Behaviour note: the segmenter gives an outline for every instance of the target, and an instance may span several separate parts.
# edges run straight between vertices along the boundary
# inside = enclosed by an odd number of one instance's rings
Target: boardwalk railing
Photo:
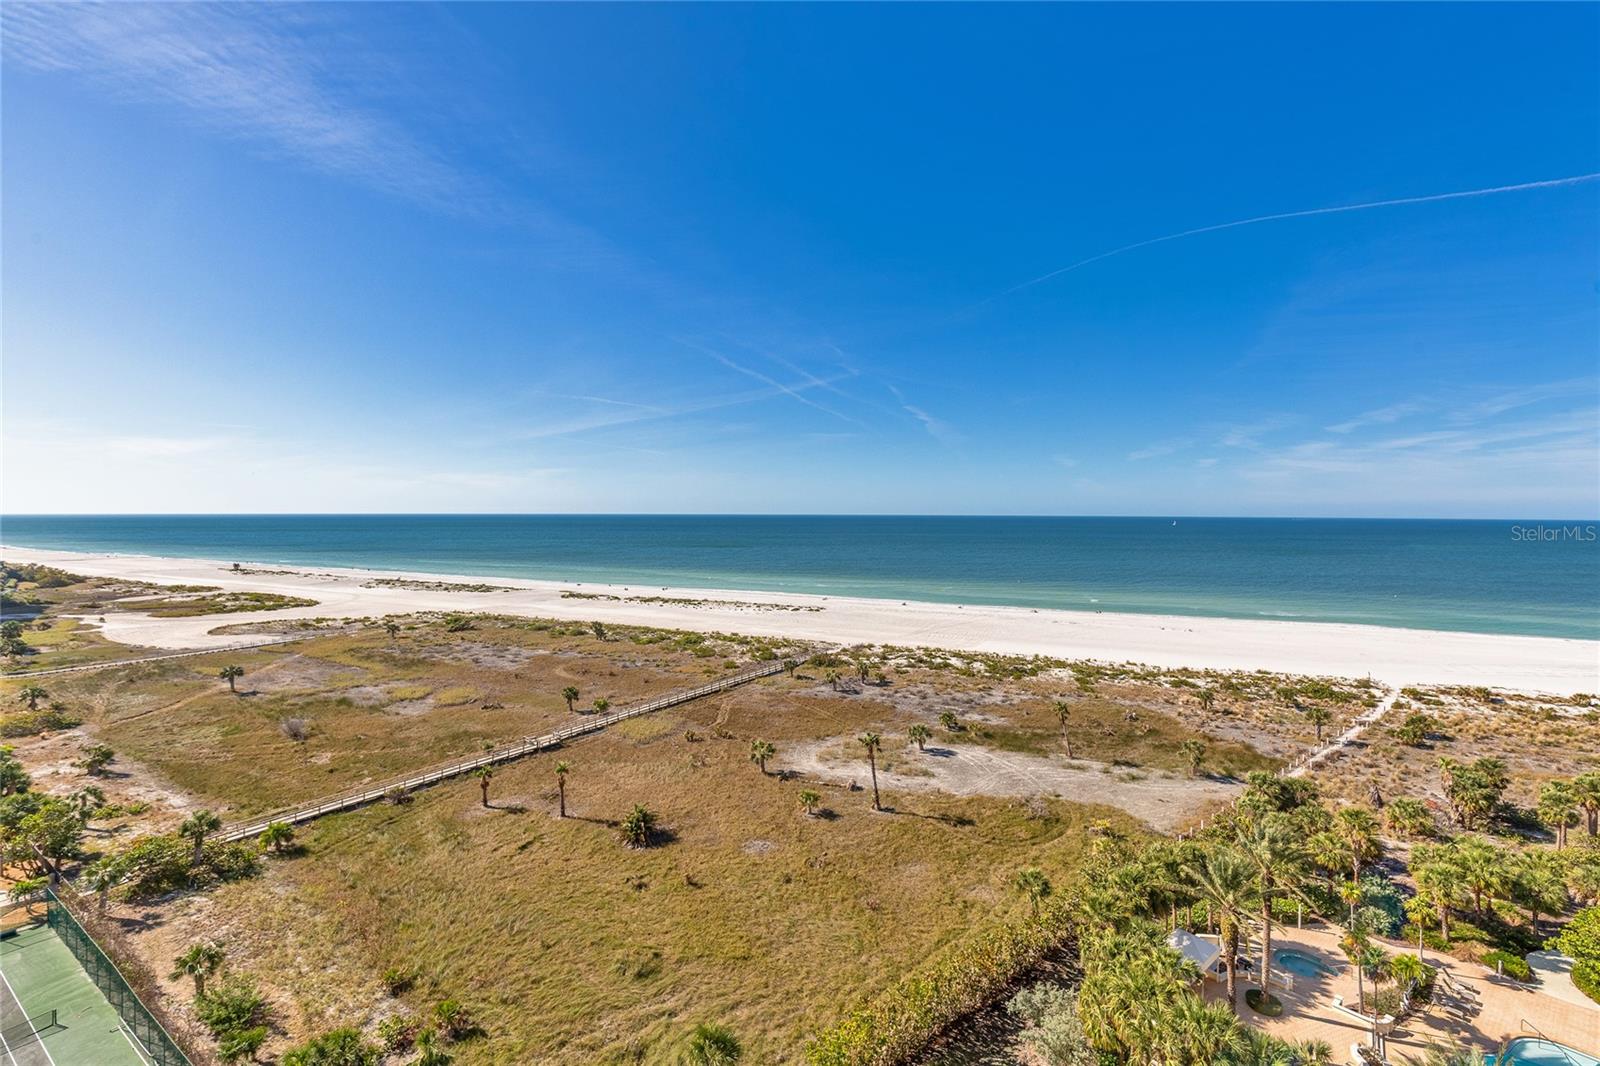
[[[0,680],[26,679],[105,669],[208,655],[263,648],[302,641],[325,633],[312,632],[304,634],[263,641],[223,645],[206,648],[132,658],[94,662],[31,671],[27,670],[0,671]]]
[[[393,793],[406,793],[467,773],[559,747],[573,739],[598,732],[620,722],[728,690],[782,672],[786,665],[782,659],[765,662],[693,688],[678,691],[608,714],[595,715],[582,722],[539,736],[525,736],[521,741],[485,752],[481,755],[323,799],[308,804],[223,828],[213,839],[238,841],[257,836],[273,822],[297,824],[375,802]]]

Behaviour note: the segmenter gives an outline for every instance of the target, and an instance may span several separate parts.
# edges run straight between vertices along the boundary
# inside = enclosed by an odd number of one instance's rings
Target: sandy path
[[[377,575],[472,584],[478,577],[318,568],[287,574],[233,574],[225,562],[53,551],[0,546],[7,560],[40,562],[87,574],[171,583],[210,584],[231,591],[262,591],[314,598],[317,607],[163,620],[120,611],[107,614],[104,632],[109,639],[163,648],[225,647],[250,638],[211,634],[213,628],[239,622],[324,617],[370,617],[426,611],[491,611],[505,614],[613,622],[849,644],[876,642],[974,651],[1232,670],[1264,669],[1297,674],[1373,678],[1392,685],[1461,684],[1563,694],[1600,691],[1600,641],[1442,632],[1303,622],[1113,614],[990,606],[972,606],[731,590],[691,590],[492,578],[510,591],[483,593],[360,586]],[[815,611],[766,610],[562,598],[564,589],[619,596],[648,595],[818,607]]]
[[[1127,780],[1114,771],[1104,772],[1094,763],[1067,764],[1064,759],[1000,751],[969,745],[947,747],[935,745],[920,753],[911,751],[896,757],[929,771],[931,776],[905,775],[879,769],[878,780],[888,806],[894,792],[940,792],[966,796],[979,795],[1011,797],[1056,796],[1074,802],[1115,806],[1161,830],[1171,830],[1183,824],[1196,810],[1239,794],[1242,786],[1214,780],[1172,777],[1143,771],[1137,780]],[[835,738],[784,748],[773,764],[776,769],[794,771],[836,783],[854,782],[869,788],[870,772],[862,760],[836,762],[822,758],[822,751],[837,742]]]

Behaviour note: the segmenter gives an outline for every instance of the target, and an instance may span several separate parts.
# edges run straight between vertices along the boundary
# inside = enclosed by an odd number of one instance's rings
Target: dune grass
[[[798,1062],[806,1036],[983,923],[1027,909],[1011,886],[1019,866],[1040,866],[1059,880],[1068,876],[1096,818],[1132,826],[1115,812],[1052,801],[1044,805],[935,796],[892,797],[897,813],[874,813],[866,793],[763,775],[747,760],[747,724],[736,712],[661,716],[668,728],[644,740],[613,733],[497,770],[487,811],[472,780],[431,789],[406,806],[381,806],[326,820],[306,830],[307,854],[279,866],[267,881],[233,886],[218,896],[232,923],[257,922],[248,939],[262,948],[250,964],[262,972],[319,972],[330,997],[392,967],[415,972],[418,982],[403,998],[415,1010],[444,995],[470,1003],[489,1035],[462,1048],[459,1063],[677,1062],[688,1030],[701,1020],[726,1023],[743,1039],[750,1062]],[[340,913],[338,938],[271,937],[289,906]],[[647,850],[626,848],[613,824],[637,801],[662,818],[664,842]],[[567,820],[554,817],[555,760],[571,761]],[[682,733],[720,719],[733,738],[686,742]],[[824,816],[807,817],[796,803],[801,786],[822,792]]]

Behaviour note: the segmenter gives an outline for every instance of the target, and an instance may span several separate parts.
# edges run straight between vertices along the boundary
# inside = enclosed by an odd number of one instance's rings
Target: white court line
[[[154,1066],[153,1060],[149,1056],[146,1050],[129,1030],[128,1025],[119,1018],[118,1030],[125,1038],[133,1048],[139,1061],[150,1066]]]
[[[26,1009],[22,1006],[20,997],[17,997],[4,972],[0,970],[0,982],[4,982],[6,990],[26,1018]],[[18,1066],[16,1058],[11,1052],[9,1044],[0,1035],[0,1044],[4,1049],[13,1066]],[[41,1039],[35,1041],[51,1066],[55,1066],[55,1061]]]

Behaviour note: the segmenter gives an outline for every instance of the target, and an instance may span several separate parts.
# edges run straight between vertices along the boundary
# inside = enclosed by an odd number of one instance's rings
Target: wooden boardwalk
[[[238,841],[256,837],[272,822],[299,824],[330,814],[348,810],[384,799],[389,793],[411,791],[487,767],[557,748],[574,739],[601,731],[613,724],[725,691],[782,672],[786,665],[782,659],[762,663],[693,688],[678,691],[611,713],[593,716],[582,722],[545,735],[524,737],[521,741],[466,759],[382,782],[239,823],[224,826],[212,839]]]
[[[31,671],[0,671],[0,680],[17,680],[60,675],[171,660],[269,647],[304,641],[316,636],[325,635],[325,631],[260,641],[226,645],[125,659],[103,661]]]

